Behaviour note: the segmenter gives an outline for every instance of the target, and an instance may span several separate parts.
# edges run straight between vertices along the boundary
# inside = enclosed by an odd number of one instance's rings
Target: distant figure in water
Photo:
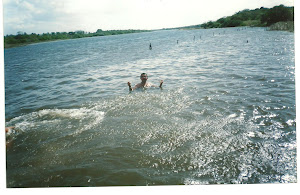
[[[248,39],[247,42],[248,44]]]
[[[147,82],[148,78],[147,74],[146,73],[142,73],[140,77],[141,81],[141,83],[136,84],[132,89],[131,84],[132,83],[128,82],[129,90],[130,91],[132,91],[138,88],[142,88],[155,87],[159,87],[151,83]],[[163,80],[161,80],[160,83],[159,88],[162,88]]]
[[[150,50],[152,50],[152,47],[150,42],[149,49]]]
[[[178,41],[177,39],[177,43],[178,45]]]

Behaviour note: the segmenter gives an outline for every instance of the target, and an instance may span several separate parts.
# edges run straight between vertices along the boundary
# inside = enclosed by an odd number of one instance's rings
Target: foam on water
[[[200,112],[189,112],[200,102],[207,104],[215,100],[204,97],[200,100],[192,97],[185,92],[183,88],[172,90],[147,90],[99,101],[80,108],[66,109],[45,109],[15,118],[8,122],[7,125],[13,125],[24,132],[34,130],[36,131],[52,131],[42,143],[46,150],[56,156],[51,162],[58,165],[65,162],[58,156],[76,153],[73,148],[79,149],[76,143],[83,145],[88,148],[97,143],[97,147],[100,153],[108,147],[116,144],[129,149],[126,153],[127,156],[133,155],[136,162],[136,168],[152,170],[141,174],[152,175],[156,181],[148,180],[147,185],[164,183],[163,177],[167,176],[171,178],[181,175],[183,179],[175,179],[176,183],[191,184],[230,183],[250,183],[275,181],[283,170],[288,173],[283,165],[287,160],[292,161],[291,151],[296,149],[289,144],[277,146],[272,140],[283,139],[287,134],[280,130],[280,125],[275,123],[273,127],[269,125],[270,131],[259,131],[260,125],[257,120],[261,118],[275,118],[274,114],[257,117],[260,112],[258,108],[254,109],[252,118],[246,119],[246,113],[242,110],[238,113],[230,113],[226,116],[217,112],[211,116]],[[270,168],[279,173],[275,175],[271,179],[264,175]],[[286,175],[282,177],[282,182],[292,182],[296,180],[293,176]],[[56,136],[50,134],[57,132],[57,128],[68,132]],[[274,150],[281,161],[275,161],[270,155],[274,154]],[[112,151],[111,157],[120,154],[116,151]],[[79,164],[86,164],[85,160],[78,160]],[[136,156],[136,151],[142,152],[142,156]],[[95,160],[85,155],[86,160]],[[126,160],[120,157],[125,166]],[[60,151],[58,146],[62,146],[64,150]],[[292,165],[287,170],[293,170]],[[266,140],[262,143],[259,139]],[[88,133],[83,134],[84,130]],[[49,142],[55,137],[54,141]]]
[[[72,123],[78,122],[80,126],[76,126],[77,130],[71,134],[76,134],[89,129],[98,124],[103,120],[104,116],[104,112],[100,111],[90,108],[83,107],[76,109],[48,109],[42,110],[21,116],[13,118],[13,119],[6,123],[6,126],[13,126],[22,132],[28,131],[32,129],[38,128],[41,126],[47,126],[48,129],[50,129],[68,124],[67,128],[68,127],[75,127]]]

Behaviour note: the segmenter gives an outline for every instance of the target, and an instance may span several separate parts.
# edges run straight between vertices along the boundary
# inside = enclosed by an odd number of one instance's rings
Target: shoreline
[[[9,43],[5,44],[5,39],[4,42],[4,49],[7,49],[19,47],[23,47],[29,45],[43,43],[58,41],[69,40],[75,39],[88,38],[102,36],[120,35],[123,34],[133,34],[131,33],[120,33],[118,34],[100,35],[85,36],[81,37],[71,38],[60,39],[56,39],[41,41],[32,42],[22,43],[17,43],[13,44]],[[268,27],[264,27],[269,31],[285,31],[294,33],[294,22],[278,22]],[[163,29],[159,29],[162,30],[193,30],[206,29],[210,29],[208,28],[197,28],[193,27],[195,28],[181,28]],[[231,28],[246,27],[244,26],[238,26],[234,27],[228,27]],[[140,31],[143,32],[147,32],[152,31],[150,30],[148,31]],[[252,27],[260,27],[258,26],[249,26]],[[135,33],[141,33],[139,32],[132,32]]]
[[[19,47],[23,47],[29,45],[37,44],[42,43],[52,42],[66,40],[70,40],[68,39],[59,39],[55,40],[50,40],[46,41],[34,42],[27,43],[11,44],[6,44],[8,45],[4,46],[4,49],[7,49]]]
[[[53,34],[41,34],[43,35],[33,33],[29,35],[25,33],[24,34],[14,35],[10,35],[4,36],[4,49],[15,48],[17,47],[21,47],[33,44],[49,42],[67,40],[85,38],[104,36],[105,36],[128,34],[145,32],[149,32],[152,30],[117,30],[105,31],[99,30],[95,33],[83,34],[76,34],[76,32],[62,33],[58,32]],[[61,36],[58,39],[57,36]],[[35,41],[30,41],[33,40]]]

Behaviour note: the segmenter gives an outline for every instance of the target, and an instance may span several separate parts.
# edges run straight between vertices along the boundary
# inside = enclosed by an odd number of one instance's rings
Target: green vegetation
[[[274,30],[285,30],[293,32],[294,30],[294,7],[285,7],[284,5],[280,5],[269,9],[262,7],[259,9],[252,10],[246,9],[235,14],[231,16],[221,18],[216,21],[211,21],[202,24],[184,27],[174,28],[167,28],[170,29],[186,29],[215,28],[236,27],[240,26],[263,27],[270,27],[267,29]],[[101,36],[114,35],[132,33],[142,32],[146,32],[146,30],[114,30],[104,31],[99,29],[94,33],[87,33],[83,31],[67,32],[56,32],[39,34],[31,33],[33,34],[28,34],[24,32],[18,32],[17,35],[6,35],[4,38],[4,47],[6,48],[20,46],[29,44],[34,43],[50,41],[68,39],[73,39],[86,37]]]
[[[204,28],[220,28],[229,27],[246,26],[267,27],[272,25],[278,22],[294,21],[294,7],[286,7],[282,5],[278,6],[276,6],[270,9],[265,8],[261,7],[260,9],[250,10],[247,9],[239,12],[231,16],[222,18],[214,22],[210,22],[202,24],[201,27]]]
[[[214,28],[237,27],[241,26],[262,27],[269,27],[273,25],[273,28],[269,29],[275,30],[274,24],[278,22],[287,22],[290,24],[294,21],[294,7],[287,7],[280,5],[269,9],[262,7],[259,9],[252,10],[246,9],[235,14],[231,16],[221,18],[216,21],[211,21],[198,25],[183,27],[176,29],[185,29]],[[289,28],[288,30],[292,31],[293,29]],[[279,28],[278,30],[285,28]],[[287,26],[291,27],[291,25]]]
[[[274,30],[287,31],[294,32],[294,22],[290,21],[286,22],[278,22],[274,24],[272,24],[269,28],[269,30]]]
[[[31,33],[33,34],[28,34],[25,32],[18,32],[17,35],[6,35],[4,38],[4,47],[7,48],[21,46],[30,44],[35,43],[50,41],[69,39],[73,39],[87,37],[102,36],[113,35],[124,34],[142,32],[146,32],[146,30],[114,30],[104,31],[100,29],[99,29],[94,33],[87,33],[83,31],[67,32],[56,32],[39,34]]]

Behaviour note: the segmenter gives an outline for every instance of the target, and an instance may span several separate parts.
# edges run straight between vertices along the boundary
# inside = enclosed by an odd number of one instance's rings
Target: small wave
[[[66,80],[62,81],[56,84],[59,85],[70,84],[74,81],[69,80]]]
[[[82,58],[73,60],[70,62],[68,62],[62,65],[64,66],[65,66],[65,67],[77,64],[84,63],[88,60],[87,56],[86,58]]]
[[[24,131],[29,130],[34,128],[45,127],[48,129],[52,129],[56,127],[54,126],[60,125],[64,126],[71,125],[72,128],[77,129],[75,133],[79,133],[85,130],[89,129],[102,121],[105,113],[103,111],[99,111],[92,108],[87,108],[83,107],[76,109],[47,109],[41,110],[37,112],[34,112],[14,118],[8,122],[7,122],[6,126],[14,126],[19,129]]]
[[[40,117],[48,116],[53,117],[68,118],[81,119],[90,116],[102,115],[105,113],[85,108],[80,108],[78,109],[48,109],[39,111],[37,114]]]
[[[281,177],[282,183],[297,183],[297,177],[293,175],[286,174]]]
[[[295,141],[290,142],[292,143],[281,143],[278,145],[289,149],[290,150],[296,149],[297,147],[297,142]]]
[[[295,120],[290,120],[292,119],[288,120],[287,123],[286,121],[287,125],[292,126],[297,123],[296,122]]]
[[[245,77],[244,76],[237,74],[229,74],[228,76],[229,78],[238,79],[243,79],[244,81]]]
[[[90,82],[94,82],[97,81],[97,80],[93,78],[89,78],[84,81]]]
[[[36,86],[31,85],[29,86],[24,87],[24,90],[33,90],[40,89]]]

